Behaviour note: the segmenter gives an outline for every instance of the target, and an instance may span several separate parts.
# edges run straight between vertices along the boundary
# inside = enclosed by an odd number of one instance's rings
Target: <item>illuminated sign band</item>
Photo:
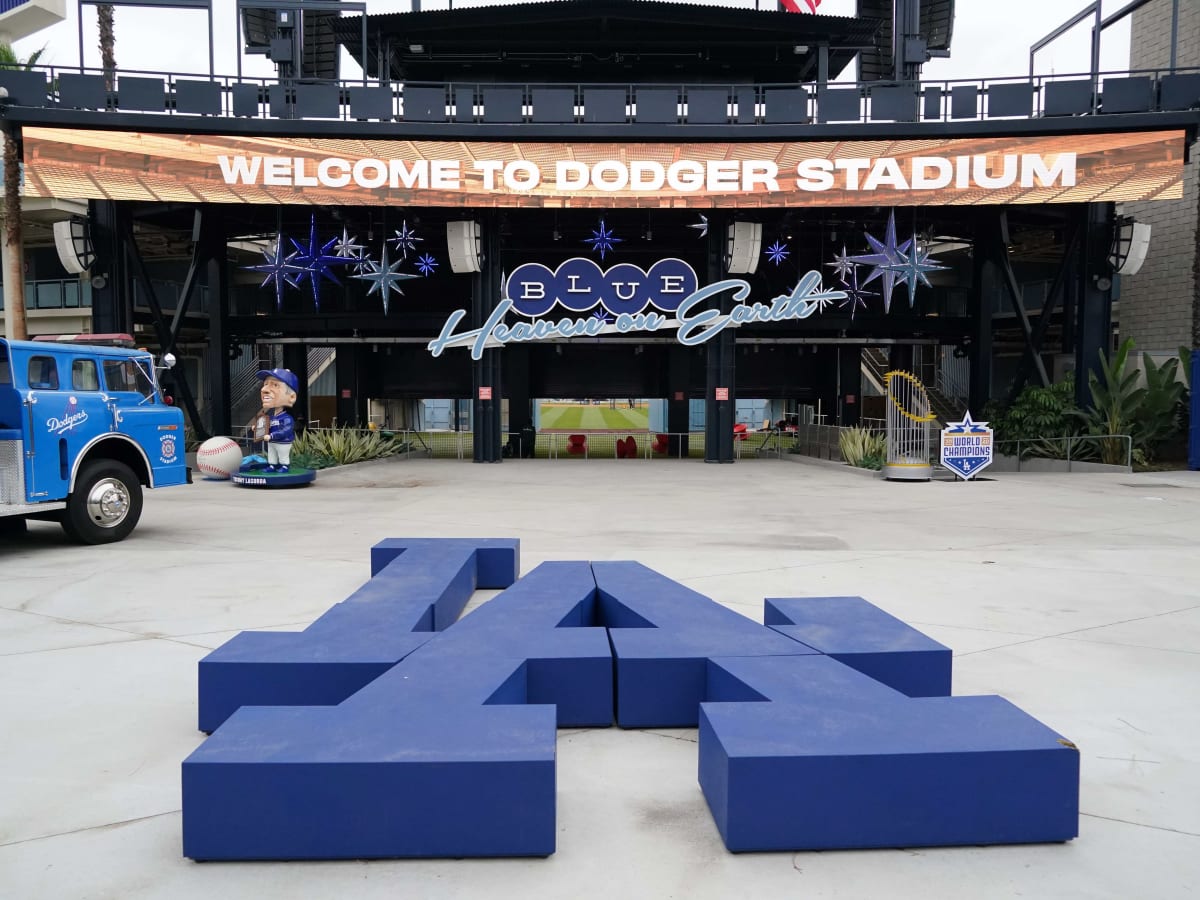
[[[1181,198],[1184,167],[1183,130],[1058,136],[866,141],[803,141],[611,143],[562,141],[448,141],[185,135],[27,127],[23,128],[26,196],[158,201],[336,205],[388,205],[540,207],[559,203],[575,207],[676,206],[681,199],[723,208],[754,207],[1075,202]]]

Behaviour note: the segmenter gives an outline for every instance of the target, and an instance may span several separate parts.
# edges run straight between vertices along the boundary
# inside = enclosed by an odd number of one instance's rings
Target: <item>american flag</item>
[[[778,0],[786,11],[797,13],[801,11],[800,4],[800,0]],[[802,0],[803,4],[807,7],[810,12],[815,14],[820,4],[821,0]]]

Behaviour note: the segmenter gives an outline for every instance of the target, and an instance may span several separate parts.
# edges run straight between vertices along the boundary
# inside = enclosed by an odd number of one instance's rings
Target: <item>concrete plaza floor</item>
[[[267,494],[217,481],[148,493],[142,524],[126,543],[96,548],[68,545],[57,526],[33,523],[26,537],[0,546],[0,898],[51,898],[540,898],[923,897],[1174,898],[1200,891],[1200,472],[1104,475],[1005,474],[977,483],[889,484],[842,467],[807,461],[751,460],[724,467],[688,461],[508,461],[498,465],[397,459],[322,472],[313,487]],[[181,856],[180,763],[204,738],[195,728],[197,660],[242,629],[300,630],[368,578],[367,548],[388,536],[511,536],[521,538],[523,572],[548,559],[636,559],[761,622],[763,597],[860,594],[954,649],[954,694],[999,693],[1078,744],[1082,757],[1080,837],[1067,844],[734,855],[724,849],[697,784],[695,730],[561,731],[558,743],[558,849],[549,859],[361,861],[314,863],[195,863]]]

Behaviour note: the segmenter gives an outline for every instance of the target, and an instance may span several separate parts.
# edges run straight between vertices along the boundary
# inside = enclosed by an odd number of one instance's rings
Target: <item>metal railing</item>
[[[25,281],[25,309],[32,311],[48,309],[90,309],[92,302],[91,285],[77,278]],[[0,291],[0,311],[4,310],[4,299]]]
[[[994,454],[1015,460],[1016,471],[1030,470],[1032,461],[1064,462],[1067,472],[1081,470],[1080,465],[1099,464],[1121,467],[1128,471],[1132,471],[1132,436],[1113,434],[1051,437],[1028,440],[994,441]],[[1035,469],[1046,470],[1046,465],[1033,465]],[[1009,452],[1001,451],[1003,447],[1011,448]]]
[[[106,89],[100,68],[37,66],[27,70],[0,70],[0,82],[9,90],[11,106],[60,107],[155,115],[212,115],[241,118],[406,121],[428,124],[633,124],[678,125],[827,124],[883,122],[952,122],[1188,109],[1197,104],[1189,82],[1179,80],[1200,73],[1200,67],[1162,67],[1134,70],[933,81],[810,84],[576,83],[373,82],[360,79],[299,80],[121,70],[115,91]],[[1121,100],[1105,106],[1104,91],[1109,80]],[[405,90],[422,91],[422,103],[405,102]],[[129,79],[123,93],[120,78]]]

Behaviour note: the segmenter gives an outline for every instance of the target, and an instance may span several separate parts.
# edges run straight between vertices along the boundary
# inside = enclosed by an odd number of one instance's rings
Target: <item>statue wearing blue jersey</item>
[[[294,419],[288,410],[293,406],[297,398],[298,378],[292,371],[282,368],[258,371],[256,375],[263,382],[260,393],[263,404],[263,415],[269,417],[269,433],[265,436],[268,462],[266,472],[285,472],[289,470],[291,446],[295,438]]]

